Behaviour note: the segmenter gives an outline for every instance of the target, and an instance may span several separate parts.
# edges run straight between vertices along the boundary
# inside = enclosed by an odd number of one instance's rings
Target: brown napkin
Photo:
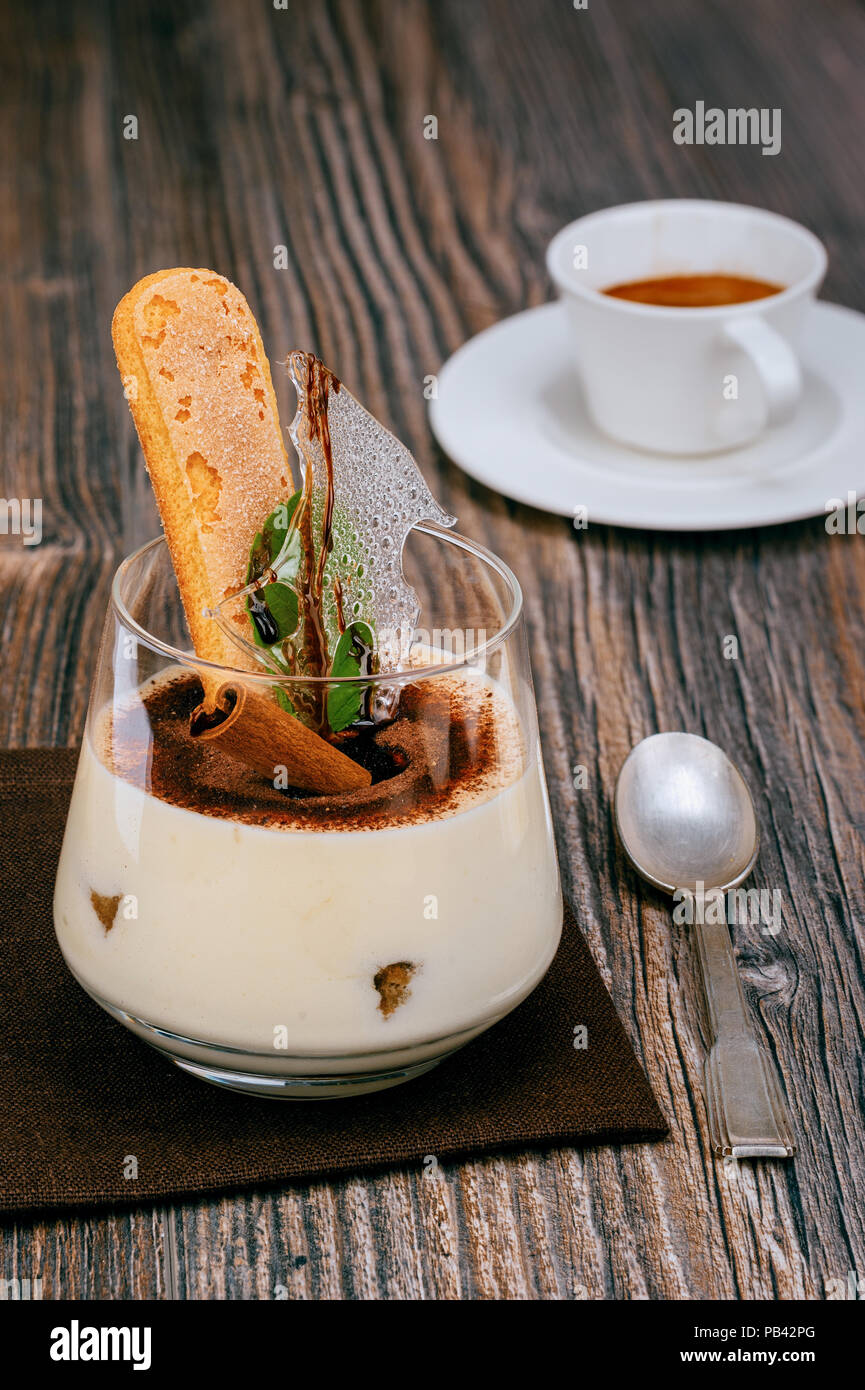
[[[377,1095],[344,1100],[292,1103],[236,1095],[200,1082],[176,1069],[106,1015],[71,978],[54,939],[51,911],[54,878],[77,755],[73,750],[0,751],[0,893],[2,897],[2,1005],[0,1027],[0,1210],[133,1201],[367,1169],[386,1164],[422,1164],[423,1159],[553,1142],[617,1142],[662,1138],[668,1131],[580,932],[567,909],[562,946],[544,982],[511,1016],[425,1076]],[[589,1046],[577,1051],[572,1044],[576,1024],[587,1025]],[[138,1179],[124,1179],[124,1163],[130,1154],[138,1160]]]

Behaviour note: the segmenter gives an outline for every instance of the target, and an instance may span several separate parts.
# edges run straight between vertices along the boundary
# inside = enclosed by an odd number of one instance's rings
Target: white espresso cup
[[[803,385],[796,347],[807,305],[817,294],[826,270],[826,248],[809,230],[784,217],[745,205],[685,199],[643,202],[597,211],[566,226],[549,245],[546,263],[567,312],[572,356],[583,385],[588,411],[600,431],[625,444],[650,451],[679,454],[699,454],[741,446],[792,415]],[[759,279],[783,287],[778,294],[738,304],[694,308],[659,306],[612,297],[602,291],[625,283],[663,277],[714,273]]]

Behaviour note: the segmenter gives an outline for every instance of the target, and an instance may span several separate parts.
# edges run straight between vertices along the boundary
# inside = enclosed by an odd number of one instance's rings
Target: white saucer
[[[587,507],[588,521],[632,527],[689,531],[717,530],[780,523],[824,513],[830,498],[848,501],[848,491],[865,495],[865,315],[827,303],[816,303],[809,313],[801,340],[805,387],[794,418],[748,446],[728,452],[690,458],[663,457],[630,449],[599,434],[586,414],[578,380],[570,365],[563,308],[554,302],[519,314],[479,334],[456,352],[438,374],[438,397],[430,402],[430,426],[445,452],[474,478],[511,498],[554,513],[575,516],[577,507]]]

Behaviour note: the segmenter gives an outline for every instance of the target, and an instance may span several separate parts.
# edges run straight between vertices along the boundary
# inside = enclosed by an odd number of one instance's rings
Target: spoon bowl
[[[742,775],[722,750],[706,739],[680,731],[649,736],[633,749],[620,771],[615,794],[615,816],[620,838],[630,861],[645,880],[670,895],[682,887],[696,892],[698,882],[706,889],[732,889],[746,878],[755,864],[759,847],[759,833],[752,798]]]

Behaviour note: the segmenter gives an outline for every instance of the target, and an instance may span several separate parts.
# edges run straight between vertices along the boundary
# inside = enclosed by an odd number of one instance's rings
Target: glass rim
[[[479,664],[488,654],[504,644],[515,631],[523,612],[523,593],[519,582],[510,567],[489,549],[457,532],[441,528],[433,523],[420,522],[412,529],[454,546],[482,561],[504,581],[510,596],[510,608],[499,629],[493,636],[466,652],[457,660],[368,676],[288,676],[266,671],[226,666],[175,647],[152,634],[131,615],[120,593],[120,586],[132,565],[160,545],[167,547],[166,537],[162,534],[147,542],[122,560],[113,576],[110,593],[110,605],[115,615],[149,650],[172,659],[179,664],[266,686],[358,685],[366,687],[372,684],[404,684],[435,676],[440,676]]]

